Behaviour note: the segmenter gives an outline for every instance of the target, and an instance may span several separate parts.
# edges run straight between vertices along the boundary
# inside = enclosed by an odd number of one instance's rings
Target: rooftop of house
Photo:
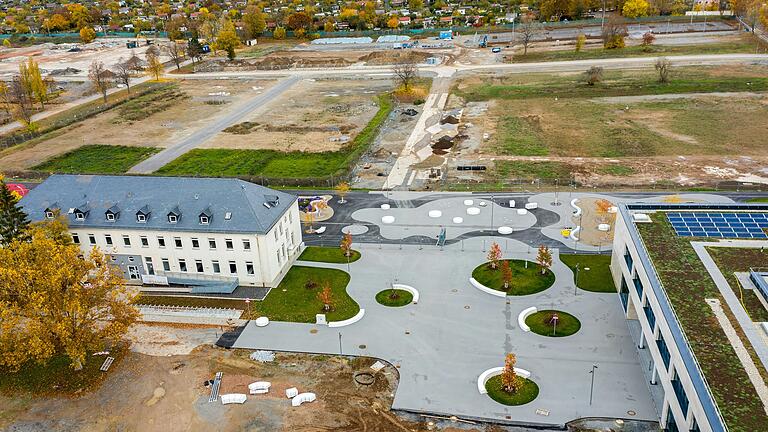
[[[692,241],[718,242],[723,239],[744,241],[743,246],[763,244],[766,238],[750,230],[754,224],[762,230],[767,229],[762,214],[768,214],[768,205],[752,204],[725,204],[644,203],[620,205],[620,213],[640,254],[632,260],[642,264],[648,274],[652,289],[656,294],[661,310],[655,312],[658,317],[663,315],[672,332],[673,341],[665,341],[669,345],[673,343],[680,349],[682,360],[689,372],[710,424],[724,423],[728,430],[755,430],[768,423],[768,418],[760,398],[728,338],[704,299],[720,299],[723,309],[728,309],[726,302],[704,263],[691,245]],[[768,374],[743,332],[737,332],[744,345],[752,348],[752,358],[764,381],[768,383]],[[747,269],[760,263],[751,263],[743,249],[741,263]],[[764,260],[764,254],[756,245],[751,260]],[[723,274],[733,273],[733,268],[723,268],[721,260],[713,259]],[[728,318],[737,330],[740,325],[731,311]],[[728,278],[729,284],[738,283],[735,279]]]
[[[20,202],[32,222],[42,220],[58,211],[67,218],[71,227],[117,228],[179,231],[230,232],[266,234],[296,200],[296,196],[237,179],[135,176],[67,175],[53,175],[32,190]]]

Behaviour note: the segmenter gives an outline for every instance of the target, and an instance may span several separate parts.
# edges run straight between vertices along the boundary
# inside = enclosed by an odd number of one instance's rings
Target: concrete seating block
[[[243,404],[247,399],[247,394],[238,394],[234,393],[232,394],[224,394],[220,396],[222,404],[224,405],[237,403],[238,404]]]
[[[316,396],[315,393],[311,393],[307,392],[308,393],[303,393],[299,394],[292,398],[292,399],[291,403],[293,407],[297,407],[306,402],[312,402],[316,400]]]
[[[526,325],[525,321],[527,317],[537,312],[537,307],[530,307],[523,310],[518,316],[518,324],[521,329],[525,332],[530,332],[530,326]]]

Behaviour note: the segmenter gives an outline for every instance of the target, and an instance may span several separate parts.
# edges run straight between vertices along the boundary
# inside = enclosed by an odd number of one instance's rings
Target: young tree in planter
[[[512,280],[513,274],[512,276],[512,271],[510,266],[509,261],[505,260],[506,261],[502,261],[501,266],[502,277],[504,284],[504,290],[508,290]]]
[[[7,246],[14,240],[23,237],[29,223],[25,214],[18,205],[18,200],[8,188],[0,176],[0,245]]]
[[[502,388],[505,391],[509,393],[516,393],[522,386],[523,382],[521,378],[513,371],[516,363],[516,357],[514,353],[509,353],[506,355],[504,368],[501,374]]]
[[[305,218],[304,223],[306,227],[305,233],[309,234],[314,233],[313,223],[314,221],[314,214],[312,210],[310,208],[310,211],[305,213]]]
[[[502,256],[502,252],[500,247],[498,243],[493,242],[489,250],[487,257],[491,269],[495,270],[498,268],[499,262]]]
[[[550,267],[551,267],[553,259],[550,249],[546,245],[541,245],[538,249],[538,253],[536,259],[541,268],[541,273],[543,276]]]
[[[328,312],[332,310],[333,304],[333,298],[331,288],[329,282],[324,282],[322,290],[317,294],[317,297],[320,302],[323,303],[323,311]]]
[[[341,242],[340,247],[343,252],[345,257],[350,257],[352,254],[352,237],[351,233],[348,232],[344,234],[344,235]]]
[[[340,198],[339,203],[342,204],[346,202],[345,197],[350,190],[350,186],[349,183],[345,182],[340,182],[336,187],[336,191]]]
[[[587,39],[585,35],[586,34],[580,33],[577,37],[576,41],[575,50],[576,52],[580,52],[583,48],[586,43]]]

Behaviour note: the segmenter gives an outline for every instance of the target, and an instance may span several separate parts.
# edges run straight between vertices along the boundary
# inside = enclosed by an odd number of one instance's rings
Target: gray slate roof
[[[266,234],[276,222],[296,200],[296,196],[237,179],[133,176],[67,175],[54,175],[32,190],[19,202],[32,221],[44,220],[46,208],[52,210],[58,208],[68,218],[71,228],[84,227],[210,232],[232,232]],[[115,221],[107,221],[106,210],[119,208],[119,214]],[[170,211],[181,212],[177,223],[169,223],[167,216]],[[145,224],[138,222],[136,215],[139,211],[150,214]],[[88,212],[84,220],[77,220],[73,208]],[[205,213],[209,215],[209,224],[200,224],[199,216]],[[225,217],[227,213],[232,213],[229,221]]]

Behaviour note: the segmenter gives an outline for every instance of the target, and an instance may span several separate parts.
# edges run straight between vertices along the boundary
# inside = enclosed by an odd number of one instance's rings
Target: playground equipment
[[[437,238],[437,241],[436,246],[443,246],[445,245],[446,237],[446,228],[442,226],[440,233]]]

